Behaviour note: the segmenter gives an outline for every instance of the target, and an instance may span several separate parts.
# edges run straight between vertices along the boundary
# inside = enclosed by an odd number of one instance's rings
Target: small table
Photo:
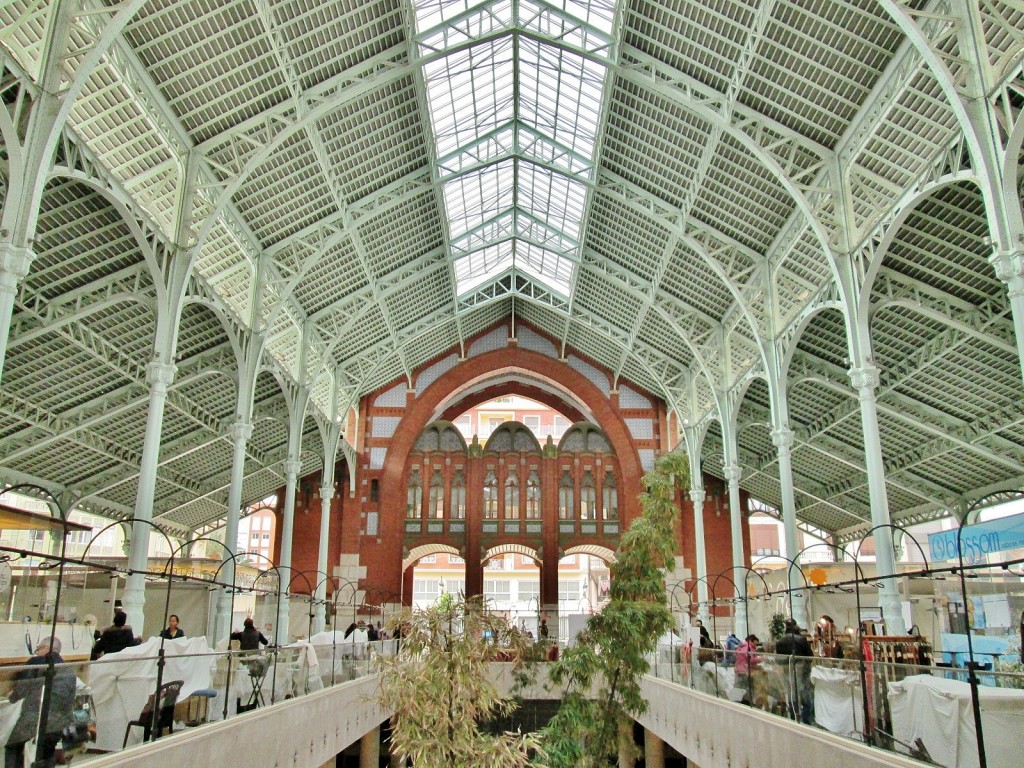
[[[186,726],[193,727],[206,723],[208,720],[209,700],[217,696],[217,691],[213,689],[208,688],[206,689],[199,689],[192,692],[188,699],[186,723]]]
[[[252,688],[248,701],[245,707],[246,710],[265,705],[262,689],[264,681],[270,667],[268,660],[261,656],[241,661],[241,663],[247,667]]]

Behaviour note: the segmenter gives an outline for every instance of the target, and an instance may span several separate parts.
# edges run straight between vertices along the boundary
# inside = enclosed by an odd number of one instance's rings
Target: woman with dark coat
[[[127,615],[122,611],[115,611],[112,625],[103,631],[93,648],[91,658],[95,660],[106,654],[114,653],[124,650],[125,648],[141,644],[141,639],[135,636],[131,626],[127,625]]]
[[[262,633],[262,632],[255,628],[253,618],[246,618],[243,623],[243,630],[231,633],[230,640],[238,640],[240,644],[240,650],[245,651],[254,651],[259,649],[260,644],[267,646],[269,642]]]
[[[171,614],[168,618],[168,627],[164,629],[160,632],[159,637],[165,639],[180,639],[186,637],[185,632],[179,628],[179,617],[175,614]]]

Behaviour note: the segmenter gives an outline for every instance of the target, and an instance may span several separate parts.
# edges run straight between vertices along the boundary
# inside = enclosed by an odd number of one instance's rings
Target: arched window
[[[573,480],[568,469],[563,469],[561,478],[559,484],[559,518],[563,520],[572,520],[574,517],[574,487]]]
[[[592,520],[596,519],[596,494],[595,483],[592,471],[588,469],[584,472],[581,484],[581,497],[580,520]]]
[[[519,518],[519,503],[520,497],[518,475],[516,468],[510,466],[505,483],[504,506],[504,517],[508,520],[514,520]]]
[[[526,502],[526,518],[532,520],[536,520],[541,518],[541,497],[539,477],[537,471],[534,469],[529,472],[527,481]]]
[[[435,468],[433,471],[430,484],[428,517],[435,519],[444,519],[444,483],[440,468]]]
[[[407,489],[407,519],[413,520],[417,520],[421,518],[422,495],[422,485],[419,467],[415,465],[412,469]]]
[[[483,495],[483,505],[484,519],[497,519],[498,515],[498,499],[497,480],[493,470],[489,470],[484,480]]]
[[[457,469],[452,479],[451,502],[451,519],[456,520],[460,520],[465,519],[466,503],[466,491],[464,475],[462,469]]]
[[[618,520],[618,501],[616,480],[614,472],[608,467],[604,478],[602,490],[602,508],[604,520]]]

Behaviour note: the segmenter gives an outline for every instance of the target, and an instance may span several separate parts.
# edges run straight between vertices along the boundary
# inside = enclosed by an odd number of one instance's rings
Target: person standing
[[[131,626],[127,625],[127,614],[119,610],[114,612],[113,624],[104,630],[94,646],[91,657],[93,661],[105,654],[115,653],[124,650],[125,648],[141,644],[141,639],[136,637]]]
[[[812,692],[810,678],[810,659],[813,655],[813,649],[809,641],[803,636],[795,620],[790,619],[785,622],[785,632],[776,645],[776,654],[793,657],[789,661],[787,702],[790,716],[805,724],[811,724],[812,714]]]
[[[733,666],[735,662],[735,652],[741,643],[741,642],[734,632],[730,631],[724,643],[724,649],[725,653],[724,664],[726,666]]]
[[[186,636],[185,632],[179,628],[179,617],[175,614],[171,614],[168,618],[168,626],[160,632],[159,637],[165,639],[178,639],[185,638]]]
[[[32,657],[26,663],[29,668],[20,671],[16,674],[10,698],[11,702],[22,701],[21,713],[8,739],[5,749],[5,768],[23,768],[25,759],[24,748],[26,743],[37,735],[46,670],[51,661],[55,665],[51,688],[47,721],[38,740],[34,765],[49,768],[55,765],[57,745],[61,740],[64,729],[74,723],[73,708],[77,682],[74,674],[60,655],[62,644],[60,638],[44,638],[37,646]]]
[[[762,660],[757,654],[760,642],[756,635],[750,633],[736,649],[735,664],[735,683],[736,687],[745,689],[747,692],[744,698],[745,703],[757,706],[763,703],[764,698],[761,692],[760,669]]]
[[[244,620],[242,630],[231,633],[230,640],[238,640],[240,644],[240,650],[245,651],[258,651],[261,644],[265,646],[269,644],[269,642],[259,629],[255,628],[253,619],[250,617]]]
[[[711,643],[709,632],[704,626],[702,620],[698,618],[694,622],[693,626],[699,630],[700,636],[700,643],[701,647],[710,647],[714,644]]]

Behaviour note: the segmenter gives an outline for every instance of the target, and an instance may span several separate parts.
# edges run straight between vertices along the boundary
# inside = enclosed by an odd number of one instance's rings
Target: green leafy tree
[[[389,626],[400,639],[398,655],[377,658],[380,681],[378,699],[382,707],[392,712],[391,752],[411,758],[415,768],[452,768],[456,766],[493,766],[497,768],[515,768],[530,765],[539,743],[536,734],[488,733],[480,727],[492,718],[507,715],[515,708],[515,699],[502,696],[491,681],[487,666],[499,656],[520,667],[527,651],[527,641],[517,630],[510,630],[504,617],[486,612],[479,598],[464,599],[448,593],[426,610],[404,610],[389,620]]]
[[[551,768],[594,768],[607,765],[621,750],[636,755],[632,737],[632,720],[647,709],[640,685],[650,666],[645,657],[656,649],[659,638],[675,624],[668,606],[664,574],[674,568],[674,546],[673,526],[679,512],[674,500],[676,488],[689,486],[689,467],[685,457],[674,453],[660,457],[654,470],[643,477],[646,490],[640,497],[642,512],[622,538],[615,562],[611,566],[610,601],[600,614],[593,616],[575,641],[548,670],[553,683],[566,687],[561,706],[542,733],[546,758]]]

